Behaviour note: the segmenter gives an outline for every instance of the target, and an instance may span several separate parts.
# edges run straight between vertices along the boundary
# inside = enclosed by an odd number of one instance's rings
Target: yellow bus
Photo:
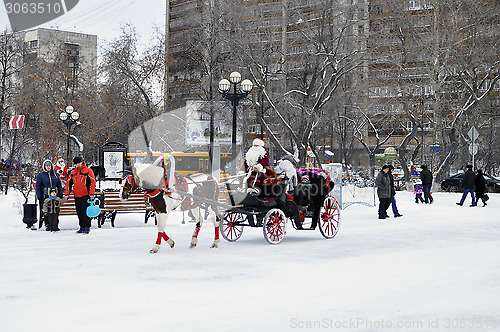
[[[208,152],[183,153],[181,152],[172,152],[171,155],[175,157],[175,166],[176,172],[184,176],[196,173],[207,173],[209,168],[209,159]],[[146,153],[139,151],[131,153],[128,153],[127,157],[128,164],[132,165],[137,162],[141,162],[146,155]],[[220,155],[221,163],[220,168],[222,172],[225,168],[225,167],[231,160],[231,153],[221,153]],[[153,153],[153,160],[154,160],[164,153]]]

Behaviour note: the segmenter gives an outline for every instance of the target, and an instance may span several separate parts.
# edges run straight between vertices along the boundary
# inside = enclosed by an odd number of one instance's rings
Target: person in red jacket
[[[73,158],[74,169],[70,172],[65,192],[64,200],[65,198],[67,200],[71,191],[73,192],[75,200],[75,206],[79,221],[80,228],[76,233],[81,233],[88,234],[90,230],[91,224],[90,217],[87,217],[86,210],[89,205],[88,200],[93,200],[96,186],[95,176],[92,170],[86,166],[82,158],[78,157]]]

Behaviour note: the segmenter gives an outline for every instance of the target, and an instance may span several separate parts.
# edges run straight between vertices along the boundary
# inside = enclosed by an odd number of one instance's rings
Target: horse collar
[[[171,194],[171,193],[168,189],[168,188],[163,189],[163,188],[161,189],[157,189],[153,191],[146,191],[146,193],[144,195],[146,198],[151,199],[159,195],[161,194],[159,193],[165,192],[169,197]]]

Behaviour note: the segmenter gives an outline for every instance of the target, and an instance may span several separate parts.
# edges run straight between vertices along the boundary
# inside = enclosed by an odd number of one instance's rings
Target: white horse
[[[139,188],[144,189],[149,200],[157,215],[157,240],[150,252],[156,254],[159,250],[163,238],[172,249],[175,243],[165,232],[166,223],[170,212],[174,210],[184,211],[188,210],[192,211],[196,222],[196,226],[191,241],[190,248],[196,247],[200,230],[204,219],[212,221],[215,229],[214,241],[211,247],[216,249],[219,245],[219,225],[220,215],[216,205],[209,202],[218,200],[219,193],[217,181],[209,175],[198,173],[185,178],[175,173],[175,158],[168,154],[163,154],[152,164],[135,164],[133,170],[124,175],[125,179],[120,192],[120,198],[126,200],[133,191]],[[169,177],[165,179],[168,161],[170,165]],[[157,165],[163,162],[163,167]]]

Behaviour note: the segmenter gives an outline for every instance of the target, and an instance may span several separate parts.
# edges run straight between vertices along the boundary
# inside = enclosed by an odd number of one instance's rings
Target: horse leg
[[[219,235],[219,224],[220,218],[215,211],[212,210],[209,215],[208,219],[212,219],[212,220],[214,227],[215,234],[214,237],[214,241],[211,247],[212,248],[218,248],[220,242]]]
[[[197,246],[198,236],[200,230],[202,225],[203,220],[202,219],[200,216],[200,209],[199,207],[195,209],[194,209],[193,213],[195,218],[196,224],[196,226],[192,236],[191,245],[190,243],[190,248],[193,248]]]
[[[167,236],[165,232],[166,222],[168,217],[168,213],[157,213],[157,227],[158,231],[157,240],[155,244],[151,250],[149,251],[152,253],[156,253],[159,251],[162,239],[166,241],[168,245],[172,248],[174,247],[175,243],[172,239]]]

